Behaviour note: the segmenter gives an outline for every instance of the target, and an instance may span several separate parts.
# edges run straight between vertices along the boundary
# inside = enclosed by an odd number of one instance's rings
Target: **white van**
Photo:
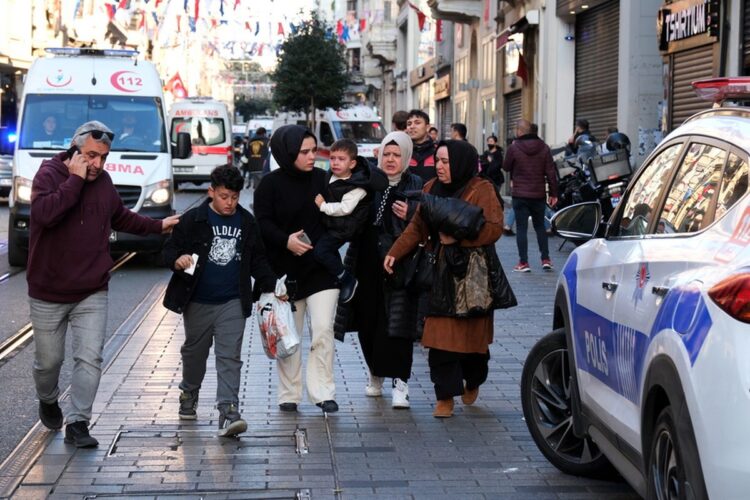
[[[247,138],[252,138],[255,134],[258,128],[262,127],[266,129],[266,137],[270,137],[273,129],[274,117],[268,116],[256,116],[250,118],[246,124],[245,134]]]
[[[189,133],[191,137],[192,149],[192,156],[186,159],[173,159],[172,168],[175,190],[181,182],[192,182],[196,184],[207,182],[213,169],[218,166],[229,164],[233,164],[232,129],[228,108],[226,104],[208,97],[193,97],[174,102],[169,113],[170,130],[172,141],[176,141],[177,134],[181,132]]]
[[[316,166],[325,169],[329,169],[330,147],[336,140],[347,138],[355,141],[358,147],[358,154],[368,159],[373,166],[377,160],[374,156],[374,149],[378,147],[385,135],[385,131],[380,117],[372,109],[365,106],[355,106],[337,110],[329,109],[316,111],[316,124],[314,133],[318,139],[318,156],[316,160]],[[276,130],[281,126],[289,124],[297,124],[306,126],[305,115],[300,113],[280,113],[275,117],[272,129]]]
[[[162,218],[174,214],[172,185],[171,154],[189,156],[189,141],[186,136],[181,136],[179,147],[173,148],[168,140],[161,78],[152,63],[136,59],[137,51],[64,48],[46,50],[52,56],[35,60],[26,77],[21,105],[13,166],[13,184],[10,199],[8,258],[10,265],[25,267],[28,253],[30,201],[32,180],[43,160],[47,159],[70,147],[74,131],[82,124],[91,120],[101,121],[117,134],[104,167],[111,177],[125,205],[138,213],[155,218]],[[142,236],[113,232],[110,237],[112,251],[132,251],[159,252],[164,239],[162,235]]]

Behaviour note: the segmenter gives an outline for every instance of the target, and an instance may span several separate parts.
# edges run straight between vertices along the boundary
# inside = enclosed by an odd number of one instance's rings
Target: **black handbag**
[[[435,249],[430,250],[426,247],[426,243],[421,243],[413,253],[406,264],[405,275],[405,284],[418,291],[426,291],[432,288],[436,275],[437,253],[439,250],[439,244]]]

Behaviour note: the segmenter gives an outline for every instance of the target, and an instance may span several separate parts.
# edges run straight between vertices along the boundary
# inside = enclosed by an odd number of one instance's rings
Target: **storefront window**
[[[519,57],[523,54],[523,34],[515,34],[510,37],[508,42],[505,46],[505,74],[508,75],[518,72]]]

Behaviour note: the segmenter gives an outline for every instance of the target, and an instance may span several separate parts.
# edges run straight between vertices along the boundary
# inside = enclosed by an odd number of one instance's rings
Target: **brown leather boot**
[[[453,398],[449,399],[443,400],[438,400],[434,410],[433,415],[436,418],[450,418],[453,414],[454,402]]]
[[[464,388],[464,392],[461,397],[463,404],[468,405],[472,405],[476,400],[478,396],[479,386],[471,390]]]

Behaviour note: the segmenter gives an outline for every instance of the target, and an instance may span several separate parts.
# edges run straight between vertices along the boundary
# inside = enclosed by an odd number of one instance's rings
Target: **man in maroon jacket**
[[[550,149],[532,130],[530,122],[522,119],[517,122],[516,139],[508,148],[502,168],[510,173],[512,202],[516,218],[517,234],[516,238],[519,254],[519,262],[513,269],[518,272],[530,272],[531,269],[528,262],[528,243],[527,239],[528,217],[531,216],[541,255],[543,270],[553,270],[552,263],[549,257],[548,241],[544,223],[545,206],[547,201],[547,187],[549,187],[549,205],[554,206],[557,202],[557,176]]]
[[[58,380],[64,358],[66,329],[71,326],[74,361],[71,383],[70,406],[64,440],[78,447],[95,447],[99,442],[89,434],[88,426],[101,374],[102,353],[107,320],[109,271],[113,264],[109,251],[109,237],[111,229],[142,235],[167,232],[180,220],[177,215],[159,221],[139,215],[125,208],[108,174],[103,168],[114,134],[102,122],[90,121],[80,126],[74,134],[71,149],[43,162],[33,181],[31,203],[29,253],[27,269],[31,316],[36,351],[33,372],[38,397],[40,419],[46,427],[56,430],[63,426],[63,415],[58,402],[60,392]]]

